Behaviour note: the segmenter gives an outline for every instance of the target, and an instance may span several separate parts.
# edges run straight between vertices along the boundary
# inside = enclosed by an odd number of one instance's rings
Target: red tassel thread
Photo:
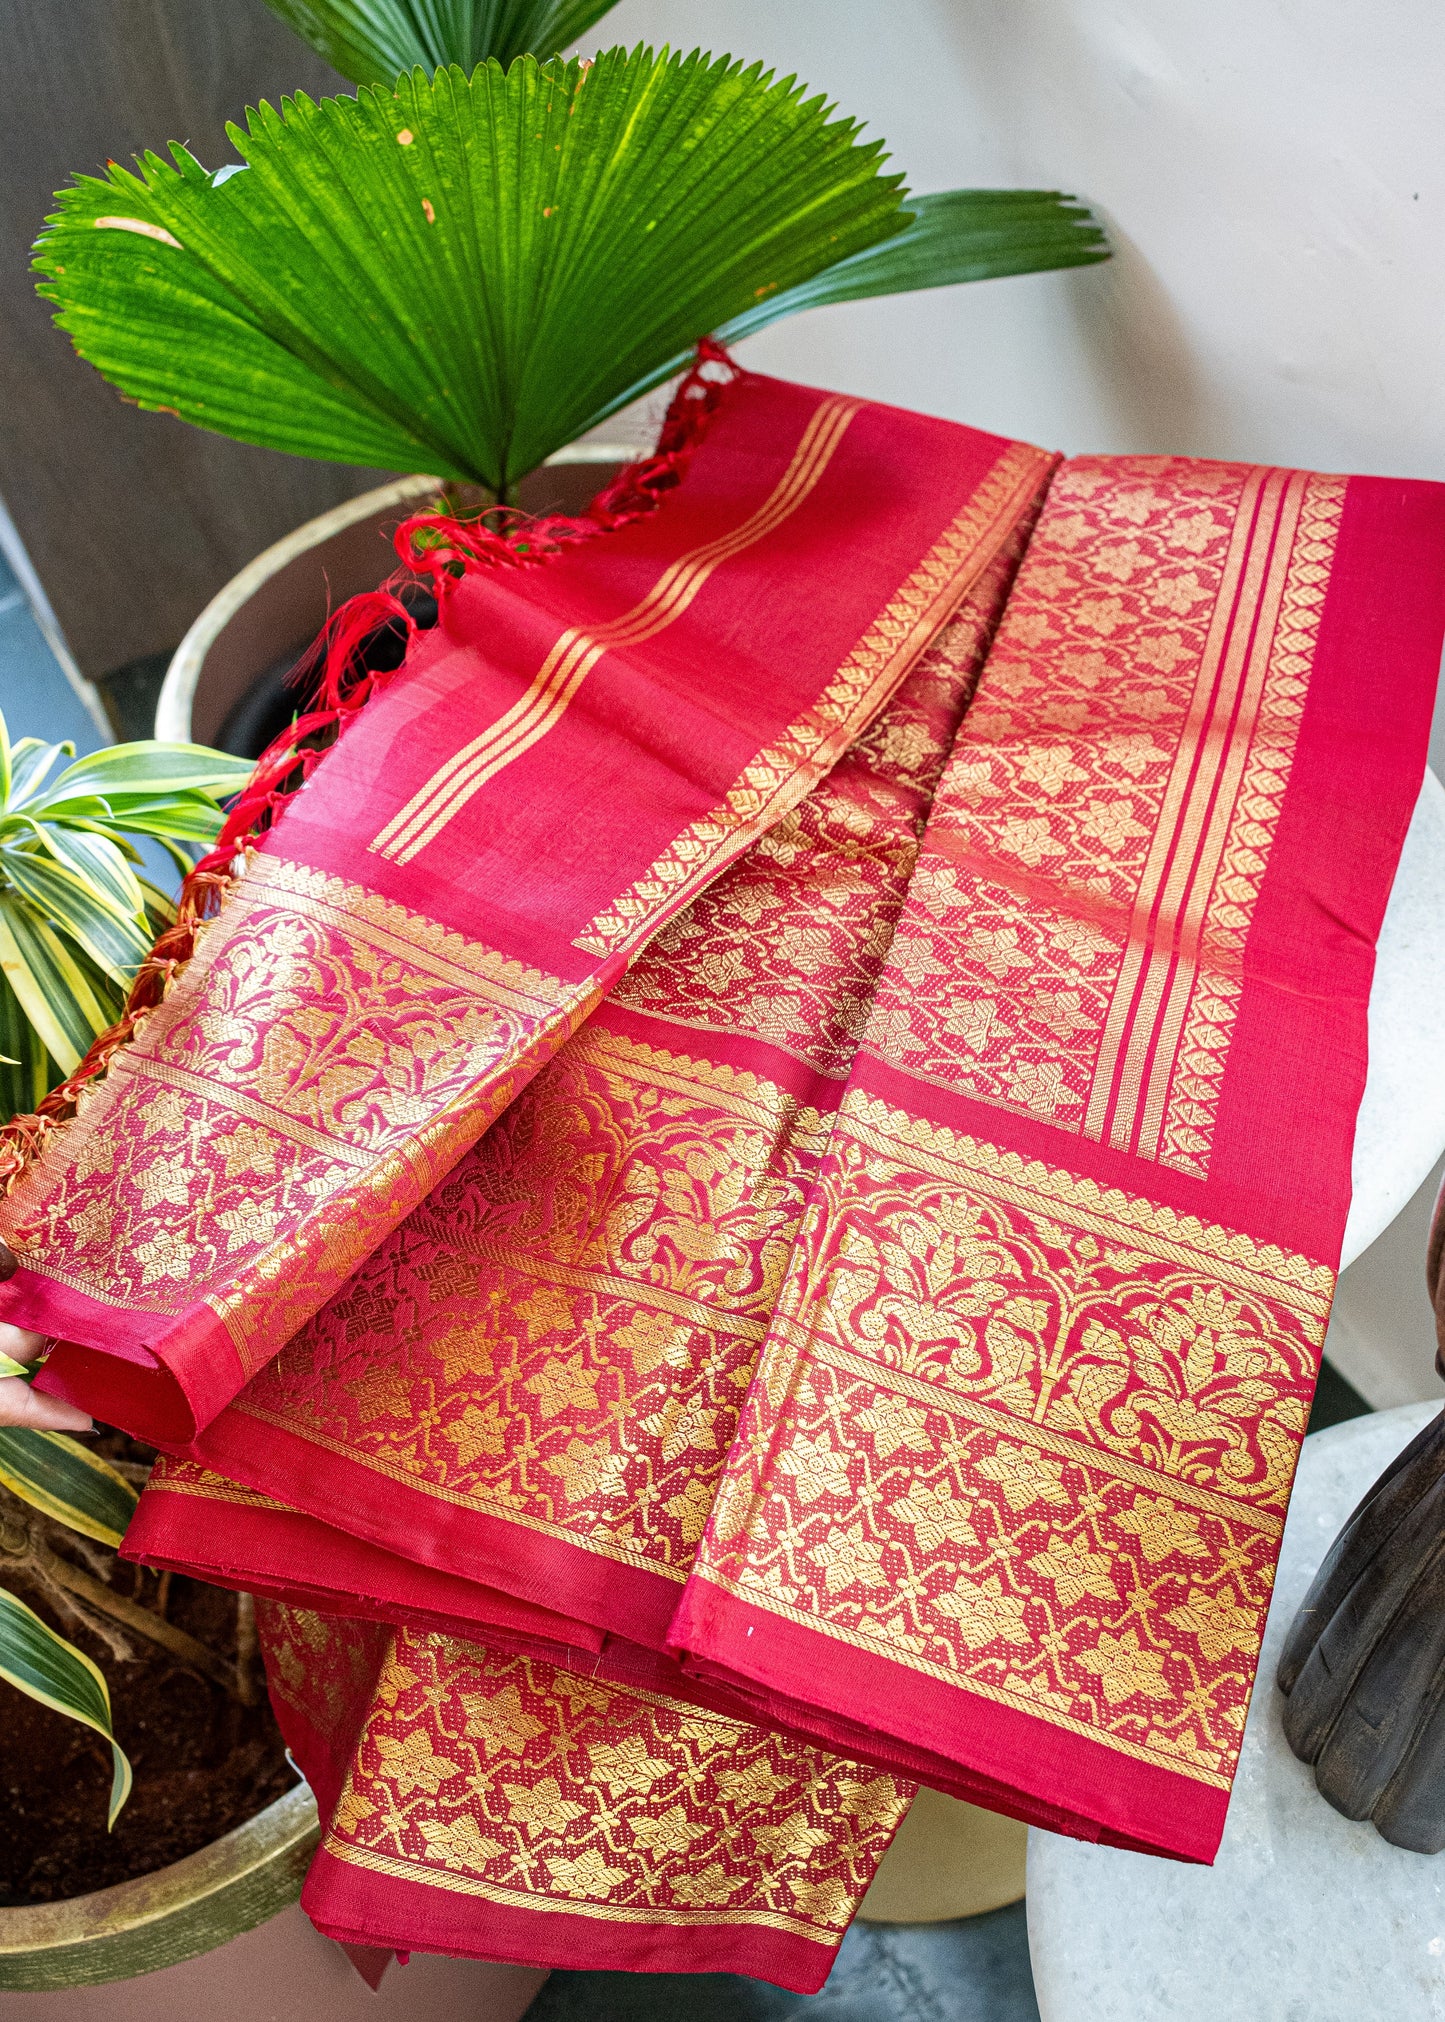
[[[176,922],[161,934],[137,972],[120,1019],[97,1037],[73,1074],[46,1094],[33,1112],[0,1125],[0,1195],[5,1194],[43,1148],[51,1131],[74,1115],[81,1090],[102,1075],[192,955],[198,926],[218,913],[248,847],[279,818],[290,795],[302,785],[370,696],[394,676],[364,669],[358,655],[377,630],[390,622],[401,624],[407,651],[419,627],[399,591],[426,579],[440,608],[457,582],[478,569],[536,566],[577,542],[619,529],[650,514],[679,482],[726,389],[743,374],[721,345],[706,337],[670,404],[654,454],[621,470],[580,516],[533,516],[511,509],[495,509],[470,522],[436,512],[413,514],[398,527],[393,541],[401,566],[380,589],[352,596],[331,617],[292,677],[299,685],[316,682],[312,702],[260,757],[251,778],[232,805],[212,850],[199,861],[180,886]]]

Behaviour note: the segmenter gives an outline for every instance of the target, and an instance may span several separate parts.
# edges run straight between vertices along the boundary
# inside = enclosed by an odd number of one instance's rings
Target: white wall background
[[[1103,266],[812,312],[754,338],[743,354],[759,369],[929,411],[1068,451],[1171,451],[1353,471],[1445,478],[1445,7],[1436,0],[881,0],[625,0],[593,33],[598,42],[649,40],[761,58],[814,84],[885,137],[916,190],[972,185],[1058,187],[1087,198],[1108,224],[1117,258]],[[1328,1351],[1339,1367],[1378,1405],[1435,1395],[1432,1324],[1421,1281],[1430,1186],[1343,1279]],[[1437,718],[1436,767],[1445,771],[1445,738]]]
[[[1445,9],[1427,0],[883,0],[623,0],[593,37],[709,45],[795,71],[884,136],[914,189],[980,185],[1059,187],[1088,198],[1108,223],[1118,254],[1110,265],[811,313],[754,339],[748,355],[760,367],[932,411],[1067,450],[1169,450],[1383,473],[1445,477],[1445,156],[1440,105],[1445,79]]]

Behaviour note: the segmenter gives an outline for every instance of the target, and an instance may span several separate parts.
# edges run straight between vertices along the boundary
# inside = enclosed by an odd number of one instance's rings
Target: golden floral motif
[[[265,1653],[268,1685],[274,1697],[303,1718],[323,1741],[333,1747],[346,1745],[358,1727],[373,1696],[388,1653],[389,1632],[380,1625],[324,1616],[283,1603],[257,1598],[256,1617]],[[165,1484],[182,1492],[201,1486],[194,1479],[204,1471],[163,1459],[158,1465],[180,1477]],[[205,1492],[251,1500],[250,1493],[211,1477],[205,1482]],[[366,1816],[367,1800],[360,1793],[352,1800],[358,1818]]]
[[[1024,1621],[1025,1605],[1022,1597],[1004,1592],[998,1575],[987,1574],[977,1582],[960,1576],[952,1590],[941,1593],[936,1602],[938,1612],[956,1621],[961,1640],[972,1651],[999,1643],[1012,1644],[1028,1643],[1030,1636]]]
[[[685,1855],[694,1843],[709,1836],[708,1827],[690,1818],[682,1805],[676,1804],[660,1817],[643,1817],[629,1821],[633,1840],[636,1845],[659,1852],[677,1855]],[[820,1843],[826,1842],[827,1834],[820,1834]]]
[[[906,1071],[1203,1177],[1238,1004],[1240,964],[1289,774],[1343,502],[1343,481],[1172,459],[1079,459],[1067,464],[1053,483],[944,780],[863,1045]],[[1233,632],[1249,647],[1230,655]]]
[[[568,1826],[587,1815],[585,1806],[563,1796],[557,1778],[549,1776],[541,1778],[535,1785],[503,1784],[509,1821],[537,1834],[561,1834]]]
[[[828,1126],[821,1114],[751,1073],[684,1058],[590,1026],[516,1102],[487,1137],[248,1390],[239,1408],[416,1488],[656,1569],[679,1580],[691,1564]]]
[[[349,1776],[325,1841],[328,1853],[355,1866],[526,1908],[561,1902],[599,1917],[642,1923],[751,1923],[832,1946],[865,1889],[915,1787],[660,1693],[596,1686],[533,1658],[504,1656],[443,1636],[403,1630],[391,1638],[367,1710],[356,1720]],[[313,1719],[328,1690],[327,1643],[301,1669],[298,1687]],[[341,1623],[324,1633],[337,1654],[365,1625]],[[267,1652],[273,1675],[285,1639],[273,1637],[268,1617]]]
[[[946,1485],[914,1482],[906,1495],[891,1504],[889,1513],[911,1529],[918,1544],[924,1551],[931,1551],[946,1542],[956,1545],[974,1545],[979,1540],[967,1512],[967,1506],[953,1495]],[[877,1415],[869,1412],[858,1417],[860,1425],[864,1417]]]
[[[1176,1627],[1195,1636],[1206,1659],[1217,1663],[1234,1651],[1252,1652],[1255,1640],[1255,1623],[1251,1610],[1240,1603],[1232,1590],[1222,1589],[1214,1592],[1203,1590],[1191,1594],[1183,1605],[1169,1614],[1167,1620]]]
[[[1142,1645],[1138,1630],[1130,1627],[1117,1636],[1103,1634],[1094,1648],[1080,1652],[1078,1660],[1084,1670],[1094,1673],[1099,1678],[1105,1701],[1111,1707],[1138,1697],[1154,1700],[1164,1700],[1173,1697],[1173,1685],[1162,1675],[1165,1652]]]
[[[661,930],[618,987],[615,1000],[635,1012],[703,1030],[750,1032],[833,1076],[846,1075],[890,947],[933,791],[971,695],[1017,562],[1017,543],[1006,545],[875,722],[801,803]]]
[[[722,804],[683,833],[627,892],[619,896],[578,935],[576,945],[594,954],[613,954],[639,945],[725,862],[767,832],[821,779],[880,708],[904,673],[1010,540],[1032,522],[1055,460],[1025,444],[1010,444],[972,498],[878,614],[816,703],[746,767]]]
[[[1146,1760],[1162,1755],[1188,1775],[1226,1786],[1268,1603],[1274,1559],[1329,1301],[1331,1272],[1299,1257],[948,1130],[854,1091],[846,1099],[803,1223],[768,1345],[734,1444],[697,1574],[760,1607]]]
[[[682,1578],[691,1561],[790,1248],[804,1189],[826,1136],[826,1118],[759,1078],[591,1031],[565,1050],[404,1232],[382,1247],[246,1399],[245,1407],[411,1485]],[[788,1043],[815,1063],[846,1067],[911,865],[921,822],[1016,560],[1015,543],[1002,550],[936,648],[922,657],[876,726],[826,782],[721,880],[721,913],[707,892],[684,917],[722,920],[791,1022],[786,1033],[762,1019],[754,981],[713,1001],[717,1024]],[[800,932],[819,866],[805,851],[806,837],[827,838],[841,898],[824,965]],[[656,945],[632,969],[631,1011],[655,1000],[672,1012],[675,963]],[[398,1336],[399,1310],[414,1322]]]
[[[509,1070],[560,1042],[588,1002],[588,991],[531,970],[344,881],[258,854],[169,993],[2,1209],[8,1238],[33,1269],[110,1304],[176,1314],[207,1299],[230,1327],[248,1371],[320,1302],[326,1286],[412,1206],[485,1126],[489,1111],[510,1094]],[[140,1144],[139,1156],[105,1160],[98,1147]]]

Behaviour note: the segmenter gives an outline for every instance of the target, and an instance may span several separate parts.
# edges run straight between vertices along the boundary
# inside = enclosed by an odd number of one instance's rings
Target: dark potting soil
[[[21,1597],[94,1659],[107,1679],[117,1737],[133,1764],[134,1788],[111,1833],[105,1830],[113,1760],[107,1741],[0,1681],[0,1906],[14,1907],[84,1894],[147,1874],[198,1850],[258,1813],[296,1783],[256,1668],[260,1705],[242,1706],[219,1685],[191,1671],[170,1652],[127,1632],[136,1660],[120,1663],[99,1639],[57,1617],[33,1592]],[[236,1654],[236,1595],[175,1574],[167,1584],[165,1617],[230,1661]],[[161,1575],[117,1563],[111,1581],[118,1593],[154,1608],[159,1597]],[[109,1432],[96,1444],[110,1458],[150,1459],[149,1449]]]

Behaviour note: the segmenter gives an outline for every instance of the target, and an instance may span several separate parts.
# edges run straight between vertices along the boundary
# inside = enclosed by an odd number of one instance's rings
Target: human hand
[[[22,1375],[10,1374],[0,1376],[0,1427],[15,1426],[35,1430],[86,1432],[94,1430],[92,1419],[83,1410],[62,1400],[36,1393]],[[0,1322],[0,1355],[13,1363],[29,1366],[40,1356],[48,1336]],[[0,1283],[12,1276],[18,1268],[18,1261],[6,1245],[0,1241]]]

